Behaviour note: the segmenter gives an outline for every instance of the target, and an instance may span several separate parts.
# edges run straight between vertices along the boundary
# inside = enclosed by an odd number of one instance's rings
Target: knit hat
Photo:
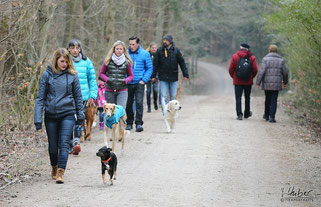
[[[244,48],[249,49],[251,47],[247,44],[249,43],[244,42],[239,45]]]
[[[166,34],[163,38],[163,40],[165,39],[168,40],[172,45],[173,43],[173,38],[170,34]]]

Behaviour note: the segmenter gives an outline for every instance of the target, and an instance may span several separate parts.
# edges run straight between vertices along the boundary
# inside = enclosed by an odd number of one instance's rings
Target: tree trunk
[[[2,42],[0,42],[0,100],[4,100],[5,99],[4,95],[4,91],[5,73],[5,63],[7,55],[8,48],[8,44],[9,26],[9,22],[11,22],[10,17],[11,12],[12,8],[12,2],[8,1],[0,5],[0,10],[2,11],[6,11],[0,15],[1,19],[0,22],[1,26],[0,35],[0,40],[2,40]],[[0,101],[0,111],[1,115],[4,108],[5,104],[4,106]]]

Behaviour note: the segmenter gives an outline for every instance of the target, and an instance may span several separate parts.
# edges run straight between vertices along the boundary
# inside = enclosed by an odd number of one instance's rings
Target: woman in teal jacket
[[[97,98],[98,90],[96,79],[96,75],[94,67],[90,59],[84,55],[83,51],[82,50],[81,43],[80,41],[76,39],[72,39],[68,44],[68,50],[71,55],[71,57],[73,61],[75,69],[77,70],[80,83],[81,90],[83,103],[85,107],[92,103]],[[83,133],[81,133],[80,140],[78,136],[73,142],[73,148],[72,150],[73,154],[77,155],[80,151],[80,147],[79,142],[84,140],[83,139]],[[75,135],[76,137],[76,132]]]

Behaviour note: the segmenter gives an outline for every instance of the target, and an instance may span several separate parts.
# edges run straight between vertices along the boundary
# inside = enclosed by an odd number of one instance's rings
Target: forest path
[[[94,154],[103,144],[103,132],[96,129],[91,142],[85,142],[82,146],[82,152],[77,156],[70,156],[65,175],[65,184],[61,185],[56,184],[50,177],[50,167],[48,163],[48,155],[44,153],[43,162],[44,169],[39,178],[23,183],[13,185],[6,189],[6,196],[0,203],[5,206],[149,206],[175,207],[198,206],[234,206],[238,207],[275,206],[321,206],[320,165],[321,157],[320,146],[314,145],[304,142],[295,125],[285,113],[280,104],[276,115],[277,123],[273,124],[266,122],[262,119],[264,98],[260,96],[252,96],[251,103],[252,117],[241,121],[236,120],[234,93],[232,83],[226,69],[216,65],[200,62],[199,74],[202,80],[200,88],[207,92],[203,95],[181,96],[182,109],[177,124],[176,133],[168,134],[166,130],[159,110],[151,113],[144,113],[144,132],[138,133],[133,130],[130,136],[126,141],[124,153],[120,154],[120,143],[117,143],[116,153],[118,157],[118,177],[113,186],[102,184],[100,159]],[[286,197],[298,199],[298,195],[287,194],[289,189],[295,191],[306,192],[307,198],[314,201],[280,201]]]

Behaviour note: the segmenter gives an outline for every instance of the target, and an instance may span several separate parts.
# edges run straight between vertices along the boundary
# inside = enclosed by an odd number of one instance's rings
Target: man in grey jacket
[[[280,90],[285,87],[288,82],[288,71],[286,67],[285,63],[281,56],[278,53],[278,49],[276,45],[269,45],[269,53],[263,58],[256,82],[258,89],[262,82],[262,88],[265,93],[265,109],[264,113],[263,118],[271,123],[276,123],[275,116],[277,108],[277,102],[278,94]]]

